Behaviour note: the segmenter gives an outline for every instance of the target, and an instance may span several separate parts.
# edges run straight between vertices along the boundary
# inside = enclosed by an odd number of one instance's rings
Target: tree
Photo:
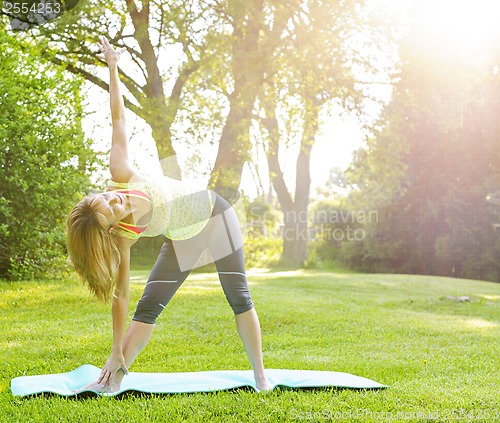
[[[261,112],[259,122],[267,130],[268,141],[265,149],[271,180],[283,212],[285,225],[284,232],[283,261],[300,266],[307,260],[308,224],[308,209],[310,193],[310,156],[320,125],[320,113],[334,103],[341,105],[344,109],[361,111],[362,93],[355,74],[355,66],[362,67],[370,71],[374,71],[373,64],[363,58],[363,50],[358,43],[349,43],[350,38],[358,36],[363,32],[369,37],[369,25],[362,17],[362,9],[357,1],[341,2],[317,0],[304,3],[300,13],[296,15],[290,25],[291,29],[286,43],[280,46],[265,80],[267,90],[260,97]],[[280,146],[286,139],[293,139],[293,131],[300,136],[300,148],[296,163],[296,179],[294,196],[287,188],[280,162]]]
[[[262,92],[265,77],[277,71],[271,65],[276,49],[281,45],[290,18],[299,11],[300,0],[277,1],[253,0],[234,0],[229,2],[227,17],[232,27],[231,44],[231,75],[233,88],[229,96],[230,110],[220,139],[218,153],[211,176],[210,185],[217,191],[222,192],[226,186],[235,190],[239,187],[244,164],[249,158],[252,146],[249,133],[257,96]]]
[[[134,64],[120,69],[120,77],[128,92],[125,101],[125,106],[150,125],[161,158],[172,158],[167,161],[169,167],[164,169],[164,173],[180,179],[181,174],[172,143],[172,126],[181,107],[183,89],[189,78],[202,66],[210,66],[216,56],[215,52],[217,43],[209,37],[220,30],[215,9],[216,2],[206,2],[198,0],[166,2],[144,0],[138,1],[129,0],[113,3],[100,0],[91,0],[79,3],[74,9],[55,20],[24,34],[26,39],[35,44],[44,44],[44,53],[53,63],[64,66],[69,71],[108,91],[108,83],[96,75],[96,70],[105,64],[96,58],[96,50],[93,46],[101,34],[107,35],[114,47],[125,47]],[[176,51],[179,45],[182,51],[181,58],[176,64],[171,57],[166,66],[161,58]],[[166,88],[167,84],[171,86],[170,93]],[[171,67],[165,72],[165,66]]]
[[[289,0],[285,2],[257,0],[245,1],[198,0],[166,2],[147,0],[114,3],[93,0],[81,3],[70,12],[55,20],[40,27],[36,34],[37,42],[41,39],[46,43],[46,52],[56,64],[65,64],[68,70],[107,90],[107,82],[95,75],[96,68],[102,64],[96,58],[92,46],[98,34],[108,34],[113,45],[126,48],[135,66],[121,72],[121,78],[130,95],[125,101],[126,106],[150,126],[161,158],[175,156],[173,142],[173,125],[184,106],[183,100],[186,84],[191,80],[195,81],[190,88],[196,91],[198,85],[210,86],[213,91],[222,90],[228,98],[229,108],[220,139],[218,152],[211,178],[210,186],[220,192],[224,187],[239,188],[242,168],[251,146],[248,134],[251,115],[257,92],[261,89],[265,63],[279,43],[285,24],[300,0]],[[183,50],[178,63],[169,63],[170,68],[166,72],[160,58],[179,47]],[[165,174],[180,178],[180,170],[177,160],[166,160]],[[194,96],[202,104],[206,99]],[[232,63],[229,70],[225,64],[228,60]]]
[[[65,78],[62,68],[57,68],[40,58],[40,51],[19,51],[12,37],[2,30],[0,34],[0,262],[0,277],[19,278],[28,278],[44,272],[52,271],[65,262],[65,221],[70,207],[77,201],[79,194],[90,185],[88,174],[95,161],[94,156],[83,136],[81,126],[82,110],[80,92],[81,80]]]

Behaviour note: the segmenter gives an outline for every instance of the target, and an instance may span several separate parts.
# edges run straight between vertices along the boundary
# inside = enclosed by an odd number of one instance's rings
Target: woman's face
[[[112,192],[105,192],[97,195],[99,201],[97,211],[105,216],[111,228],[115,225],[129,214],[129,212],[127,209],[127,198],[124,194]]]

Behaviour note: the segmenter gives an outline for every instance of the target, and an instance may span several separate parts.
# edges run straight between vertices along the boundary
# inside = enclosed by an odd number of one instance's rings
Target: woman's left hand
[[[121,55],[127,48],[120,48],[116,50],[110,44],[106,37],[102,36],[100,38],[100,43],[96,43],[101,53],[96,55],[101,59],[105,60],[110,68],[117,66],[119,60]]]

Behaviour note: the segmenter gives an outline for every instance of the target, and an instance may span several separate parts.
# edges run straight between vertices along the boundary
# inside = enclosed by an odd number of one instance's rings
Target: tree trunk
[[[239,188],[243,167],[248,158],[249,151],[251,150],[251,144],[249,134],[253,106],[255,99],[255,93],[244,92],[235,94],[236,99],[231,99],[230,111],[221,136],[217,157],[211,175],[210,185],[213,189],[224,197],[232,197],[231,192],[235,192]],[[225,198],[229,201],[232,198]]]
[[[302,267],[307,259],[307,247],[309,239],[307,225],[307,209],[305,212],[295,207],[292,211],[284,211],[285,223],[283,237],[283,250],[281,259],[283,263],[298,267]]]
[[[296,177],[295,198],[293,204],[292,214],[284,210],[285,228],[283,250],[282,258],[284,262],[296,266],[303,266],[307,259],[307,247],[309,242],[308,221],[308,209],[310,198],[310,186],[311,182],[310,171],[310,156],[316,133],[318,129],[318,122],[319,106],[312,106],[306,115],[304,122],[304,130],[299,154],[297,159],[296,168]]]
[[[283,250],[282,258],[284,262],[301,267],[307,259],[307,246],[309,242],[308,229],[308,213],[310,182],[310,151],[307,153],[300,152],[297,161],[297,171],[296,189],[294,205],[291,212],[284,210],[285,228]]]
[[[211,175],[210,186],[217,191],[223,193],[233,193],[239,188],[243,166],[249,158],[252,145],[249,134],[255,101],[262,91],[265,76],[270,77],[275,71],[272,64],[273,55],[282,40],[282,35],[290,18],[299,7],[300,1],[291,0],[276,4],[272,28],[266,26],[265,21],[264,0],[231,0],[229,9],[233,24],[233,41],[232,72],[234,80],[234,90],[230,98],[230,111],[220,141],[216,161]]]
[[[269,147],[266,155],[270,174],[270,178],[277,195],[284,217],[284,224],[282,261],[293,266],[303,266],[307,258],[307,247],[309,239],[308,232],[308,210],[311,180],[310,175],[310,155],[318,127],[318,115],[321,107],[315,104],[311,105],[304,120],[304,128],[301,146],[296,165],[296,180],[295,197],[293,201],[286,186],[279,162],[279,137],[278,124],[275,115],[273,100],[269,99],[265,104],[267,118],[262,120],[262,124],[266,127],[269,135]]]
[[[259,39],[259,33],[264,26],[264,19],[263,0],[233,0],[229,8],[233,19],[232,71],[234,80],[234,90],[230,97],[230,111],[221,136],[217,157],[211,175],[210,185],[215,191],[227,196],[227,191],[239,189],[243,167],[248,158],[251,147],[249,133],[254,105],[258,91],[262,87],[264,63],[260,56]]]
[[[181,179],[181,171],[171,141],[171,133],[170,128],[177,112],[177,106],[173,111],[168,107],[158,64],[158,59],[154,50],[149,33],[150,5],[149,1],[142,2],[142,9],[138,11],[136,3],[132,0],[126,0],[127,8],[132,20],[134,31],[134,36],[140,47],[140,59],[145,63],[147,74],[146,84],[144,88],[145,97],[142,106],[144,112],[142,116],[151,127],[153,137],[156,142],[163,173],[167,176],[177,179]],[[185,81],[181,72],[174,89],[173,98],[169,101],[178,105],[180,91]],[[175,90],[179,82],[181,86],[176,94]]]

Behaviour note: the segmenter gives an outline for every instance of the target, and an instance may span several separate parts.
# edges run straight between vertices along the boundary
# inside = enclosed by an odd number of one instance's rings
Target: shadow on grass
[[[342,392],[346,391],[359,392],[373,392],[388,389],[388,385],[377,388],[355,388],[328,386],[322,387],[293,387],[282,385],[277,385],[269,392],[258,392],[251,386],[244,386],[226,389],[222,389],[211,391],[168,393],[150,393],[132,389],[120,393],[116,395],[107,395],[103,396],[93,391],[88,391],[73,395],[62,395],[51,392],[45,392],[27,395],[17,399],[27,401],[35,398],[39,399],[48,398],[62,398],[73,401],[100,399],[108,398],[112,399],[125,400],[133,398],[147,399],[148,398],[159,398],[176,396],[180,397],[203,396],[212,396],[221,393],[250,393],[261,396],[264,396],[272,394],[276,395],[284,392],[297,391],[295,392],[316,393],[325,392],[334,395],[338,395]]]

